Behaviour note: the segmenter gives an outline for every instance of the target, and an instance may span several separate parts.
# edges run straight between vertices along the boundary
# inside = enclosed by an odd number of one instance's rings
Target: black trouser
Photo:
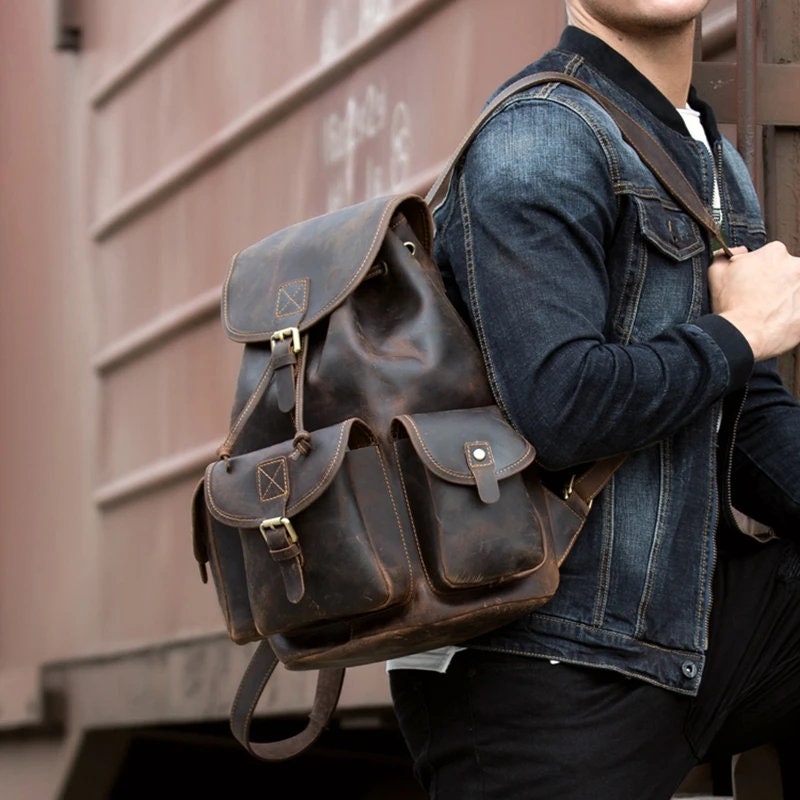
[[[414,761],[416,775],[433,799],[446,800],[665,800],[671,797],[694,765],[770,743],[780,746],[800,733],[800,555],[792,543],[772,542],[721,555],[715,579],[708,658],[698,697],[687,697],[607,670],[584,668],[527,657],[469,650],[456,654],[446,674],[405,669],[390,673],[391,687],[400,726]]]

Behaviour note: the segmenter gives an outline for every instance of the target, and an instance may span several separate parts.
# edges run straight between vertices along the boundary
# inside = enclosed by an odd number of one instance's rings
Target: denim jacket
[[[436,212],[436,256],[454,299],[459,299],[483,349],[496,398],[514,425],[535,445],[540,463],[549,470],[573,470],[596,459],[628,451],[631,455],[598,499],[562,570],[559,592],[543,609],[474,642],[475,646],[612,669],[685,694],[696,694],[702,677],[718,538],[743,536],[733,529],[731,505],[782,533],[794,532],[800,519],[800,408],[782,383],[774,362],[753,364],[752,350],[737,329],[710,311],[707,276],[713,246],[707,233],[676,205],[596,101],[571,86],[553,83],[514,95],[482,127],[458,167],[447,196]],[[567,27],[558,46],[508,82],[533,71],[554,70],[570,73],[604,92],[657,138],[711,209],[715,176],[722,204],[723,234],[728,244],[756,249],[765,243],[765,226],[751,179],[733,145],[719,134],[711,109],[692,92],[689,103],[699,111],[713,151],[691,138],[678,112],[652,84],[617,52],[578,28]]]

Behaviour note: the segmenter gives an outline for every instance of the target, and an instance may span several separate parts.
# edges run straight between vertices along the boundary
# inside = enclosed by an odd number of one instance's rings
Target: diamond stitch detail
[[[282,458],[260,463],[257,467],[257,478],[259,495],[261,502],[266,502],[277,498],[287,494],[286,468],[285,459]]]
[[[276,313],[278,317],[282,317],[300,313],[305,310],[306,305],[307,283],[304,279],[296,281],[292,281],[281,286],[279,290],[276,302]]]

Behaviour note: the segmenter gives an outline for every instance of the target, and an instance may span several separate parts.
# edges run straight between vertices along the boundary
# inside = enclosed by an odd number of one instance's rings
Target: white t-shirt
[[[692,108],[687,104],[685,107],[676,109],[681,116],[686,126],[689,133],[695,140],[704,144],[711,154],[712,151],[706,133],[702,125],[699,112]],[[714,217],[718,224],[721,222],[721,201],[716,173],[715,171],[714,178],[714,185],[712,205]]]

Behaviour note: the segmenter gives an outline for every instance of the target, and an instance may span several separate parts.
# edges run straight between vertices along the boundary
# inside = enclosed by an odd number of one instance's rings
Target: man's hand
[[[764,360],[791,350],[800,343],[800,259],[789,254],[785,246],[779,242],[773,242],[755,251],[749,252],[744,248],[734,248],[732,258],[717,254],[708,273],[712,310],[736,326],[749,342],[756,361]]]

